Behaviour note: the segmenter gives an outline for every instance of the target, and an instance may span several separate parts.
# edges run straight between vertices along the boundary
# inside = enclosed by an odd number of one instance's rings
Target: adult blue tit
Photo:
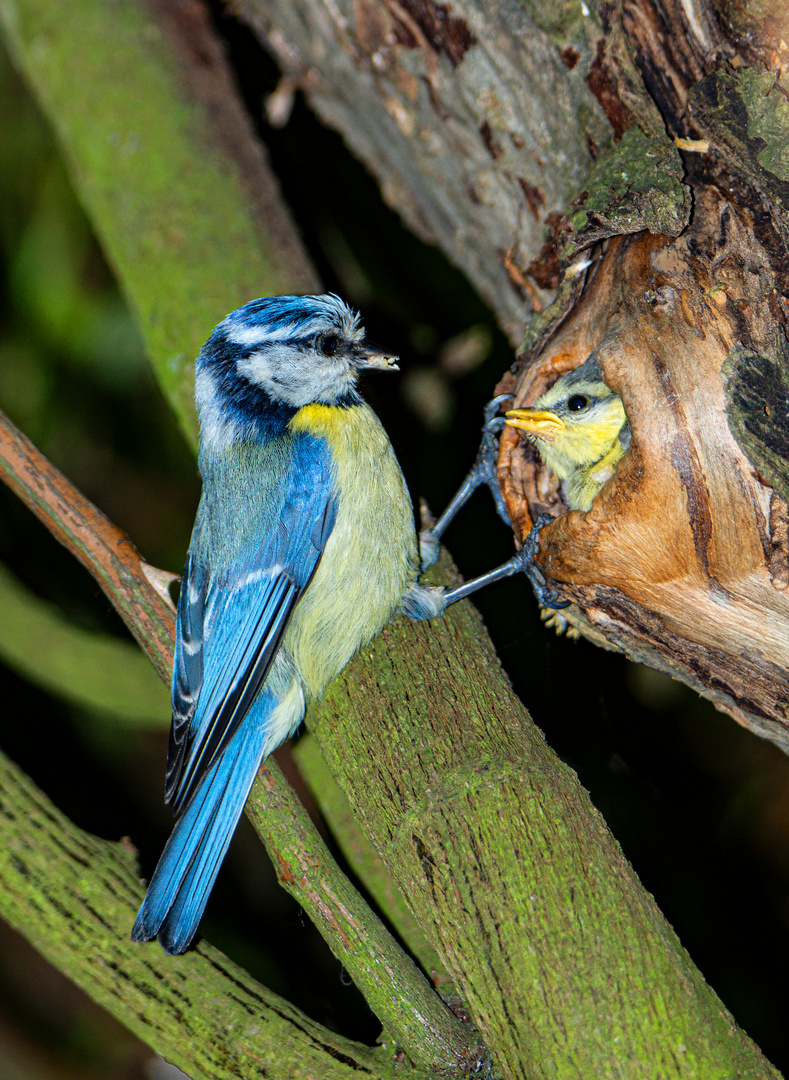
[[[396,359],[367,343],[357,315],[335,295],[259,298],[228,315],[214,330],[196,361],[196,400],[200,425],[199,462],[203,487],[180,592],[172,692],[173,714],[164,794],[178,816],[134,924],[132,937],[140,942],[158,938],[167,953],[183,953],[193,937],[261,761],[300,725],[308,699],[319,695],[350,659],[398,610],[415,619],[439,614],[455,596],[417,583],[419,564],[412,508],[400,467],[380,422],[356,391],[360,370],[396,368]]]
[[[588,510],[606,481],[614,474],[615,467],[630,445],[631,431],[621,398],[605,384],[597,357],[594,352],[582,365],[559,378],[530,408],[508,410],[506,424],[523,431],[536,446],[542,460],[563,483],[565,499],[571,509]]]

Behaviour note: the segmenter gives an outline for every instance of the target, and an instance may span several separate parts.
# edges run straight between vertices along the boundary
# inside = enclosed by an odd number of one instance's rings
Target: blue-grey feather
[[[207,775],[203,784],[178,820],[166,845],[135,922],[132,934],[133,940],[146,941],[158,937],[166,952],[177,954],[187,949],[201,919],[209,894],[247,798],[262,757],[263,746],[257,732],[276,703],[272,695],[263,693],[258,698],[237,735]]]
[[[263,298],[232,312],[217,326],[196,361],[196,398],[201,425],[200,466],[204,484],[179,598],[166,796],[180,815],[152,878],[132,933],[136,941],[157,937],[169,953],[188,948],[261,760],[299,724],[308,693],[318,693],[358,647],[401,605],[413,619],[437,613],[441,604],[434,592],[415,585],[416,547],[410,506],[402,475],[380,424],[356,393],[355,380],[364,355],[359,317],[336,296]],[[295,423],[298,408],[313,401],[348,415],[338,427]],[[339,348],[323,349],[327,334],[337,336]]]
[[[204,774],[235,733],[255,693],[265,680],[294,607],[313,574],[336,519],[332,463],[324,440],[291,432],[277,440],[277,454],[271,454],[271,443],[247,448],[244,469],[239,473],[237,457],[203,460],[205,490],[223,492],[223,512],[199,514],[191,547],[190,580],[182,585],[182,593],[189,590],[194,574],[211,583],[203,603],[205,624],[210,631],[201,651],[199,698],[191,714],[187,735],[176,746],[176,757],[168,770],[170,799],[176,811],[185,804]],[[189,669],[185,661],[176,665],[178,702],[198,696],[188,683]],[[249,482],[249,470],[260,476],[260,483]],[[179,643],[184,623],[179,615]]]

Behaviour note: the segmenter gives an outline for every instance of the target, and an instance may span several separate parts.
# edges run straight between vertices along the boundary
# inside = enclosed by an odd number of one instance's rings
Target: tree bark
[[[515,394],[514,404],[530,403],[561,372],[580,365],[596,347],[607,379],[623,398],[633,431],[632,447],[589,513],[570,512],[531,449],[511,430],[501,439],[500,478],[517,536],[523,540],[536,514],[548,511],[559,519],[542,533],[539,563],[552,585],[573,602],[565,620],[591,639],[679,677],[749,728],[789,749],[788,457],[789,149],[788,15],[780,6],[716,5],[706,0],[603,3],[598,14],[576,5],[537,5],[465,0],[448,5],[412,0],[310,0],[296,10],[278,0],[240,0],[239,8],[321,115],[340,130],[380,179],[384,195],[422,235],[440,244],[487,297],[513,339],[530,308],[533,315],[516,366],[496,390]]]
[[[396,622],[358,657],[310,716],[315,735],[346,796],[411,905],[428,941],[465,997],[504,1077],[767,1077],[776,1075],[705,982],[637,879],[571,770],[553,756],[512,692],[476,615],[465,603],[431,626]],[[529,297],[541,303],[543,296],[523,272],[525,258],[538,258],[542,235],[530,226],[528,245],[500,255],[498,238],[506,233],[497,215],[508,199],[516,239],[532,178],[559,185],[563,166],[583,177],[593,156],[587,134],[600,127],[595,153],[638,115],[652,144],[661,146],[659,112],[637,93],[639,75],[632,63],[619,85],[605,72],[623,41],[610,34],[611,56],[585,40],[586,15],[565,27],[562,8],[550,12],[540,30],[515,5],[479,8],[467,34],[455,22],[466,10],[410,3],[309,10],[316,37],[325,24],[375,37],[376,11],[392,22],[384,43],[405,65],[391,76],[414,93],[427,148],[443,126],[478,165],[474,178],[498,183],[505,194],[486,203],[459,180],[441,187],[444,158],[413,200],[413,215],[423,204],[456,240],[460,259],[472,230],[477,253],[464,256],[514,334]],[[204,325],[202,302],[189,306],[189,287],[166,303],[159,291],[144,287],[154,250],[129,243],[129,220],[122,213],[126,183],[134,181],[140,207],[152,214],[165,195],[191,197],[190,182],[170,174],[174,189],[147,186],[146,169],[119,176],[92,157],[93,142],[71,128],[82,107],[52,48],[71,60],[82,32],[34,0],[2,1],[8,24],[42,97],[57,117],[86,197],[149,328],[164,323],[150,339],[156,364],[166,368],[181,324]],[[586,203],[565,227],[568,265],[584,263],[587,226],[601,243],[607,231],[652,228],[647,193],[663,192],[661,219],[675,235],[683,230],[688,208],[669,143],[627,204],[597,184],[600,207]],[[549,96],[533,110],[518,72],[499,73],[491,59],[516,48],[507,38],[512,26],[518,48],[528,52],[529,33],[547,49],[556,110],[569,109],[556,72],[572,84],[587,118],[569,128],[571,149],[562,149],[563,125],[552,121]],[[377,50],[351,54],[327,36],[320,66],[329,73],[335,58],[352,86],[374,87]],[[507,140],[526,158],[550,119],[559,150],[552,171],[506,172]],[[491,77],[464,88],[451,115],[441,114],[442,97],[471,63],[481,40]],[[235,238],[216,217],[214,269],[223,288],[239,288],[245,277],[221,276],[222,265],[238,269]],[[392,1069],[386,1054],[336,1056],[333,1042],[320,1050],[338,1062],[332,1076],[348,1068]],[[586,67],[597,72],[596,93],[624,127],[608,129],[583,76]],[[569,276],[558,304],[583,294],[597,280],[583,271]],[[664,240],[642,237],[608,244],[623,251],[664,250]],[[194,252],[184,244],[172,253],[178,276],[190,279]],[[567,310],[556,308],[535,329],[551,342],[550,329]],[[273,1058],[259,1066],[276,1075],[292,1075],[291,1063]],[[119,54],[146,41],[124,26]],[[120,94],[112,104],[124,118],[139,107]],[[524,127],[510,139],[510,98]],[[551,260],[543,257],[532,269],[549,283]],[[122,906],[131,918],[137,897],[131,888]],[[100,35],[90,40],[92,64],[101,53]],[[170,219],[150,228],[161,243]],[[65,938],[64,967],[78,944]],[[117,6],[126,17],[142,8],[128,2]],[[91,982],[92,966],[80,966],[79,977]],[[75,904],[89,888],[77,880]],[[53,854],[41,875],[60,865]],[[255,1052],[254,1033],[244,1032],[244,1040]],[[541,86],[540,64],[534,65],[535,88]],[[157,954],[153,969],[171,963]],[[109,1006],[123,1011],[122,995]]]
[[[525,317],[549,295],[551,280],[529,277],[527,270],[543,245],[545,224],[553,214],[562,213],[583,185],[594,154],[609,145],[612,133],[585,79],[602,29],[596,15],[577,4],[552,5],[549,12],[510,0],[444,5],[422,0],[311,0],[295,5],[283,0],[243,0],[233,5],[261,37],[289,78],[304,89],[313,108],[331,126],[336,127],[380,182],[385,199],[400,212],[411,229],[446,252],[492,306],[513,341],[519,340]]]
[[[767,253],[754,236],[752,212],[737,207],[715,188],[696,188],[693,224],[677,239],[646,234],[612,241],[600,261],[591,268],[583,298],[517,383],[516,401],[533,401],[549,382],[596,350],[607,381],[622,396],[634,434],[629,452],[588,513],[565,512],[558,486],[513,431],[502,438],[500,463],[510,509],[522,536],[531,528],[531,515],[545,511],[560,515],[541,535],[541,567],[562,594],[578,606],[570,621],[656,667],[680,676],[742,723],[786,748],[789,744],[789,573],[785,482],[774,461],[759,453],[759,433],[748,425],[763,416],[770,436],[780,432],[782,327],[775,317],[779,296]],[[740,441],[734,415],[742,424]]]

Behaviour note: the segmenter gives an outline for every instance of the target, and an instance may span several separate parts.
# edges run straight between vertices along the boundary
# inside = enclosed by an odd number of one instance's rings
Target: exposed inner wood
[[[766,394],[771,369],[780,383],[781,302],[769,261],[756,238],[751,214],[710,187],[696,189],[693,222],[676,240],[644,233],[612,240],[589,274],[583,298],[555,335],[518,377],[514,405],[529,405],[560,373],[581,364],[595,348],[607,383],[622,396],[633,431],[632,445],[588,513],[567,512],[557,483],[514,429],[507,429],[501,439],[500,478],[517,533],[525,537],[536,513],[547,511],[558,518],[542,532],[538,560],[549,581],[577,604],[568,617],[585,633],[662,668],[694,686],[740,722],[789,747],[789,565],[787,549],[787,504],[761,470],[757,452],[736,436],[739,398],[732,392],[749,362],[753,387],[753,356],[763,361]]]

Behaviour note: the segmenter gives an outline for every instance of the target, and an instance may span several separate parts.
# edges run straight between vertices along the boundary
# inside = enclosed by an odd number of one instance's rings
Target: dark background
[[[737,1019],[778,1067],[789,1071],[789,1032],[784,974],[789,956],[789,760],[671,680],[583,642],[567,641],[543,626],[525,578],[492,587],[477,600],[507,671],[553,748],[576,770],[638,872],[697,963]],[[149,371],[141,339],[72,190],[48,128],[4,55],[0,58],[0,407],[115,522],[128,531],[148,562],[180,572],[199,490],[196,466]],[[444,256],[414,239],[380,200],[377,188],[335,135],[322,128],[299,101],[283,130],[266,130],[261,101],[276,86],[277,72],[244,31],[220,15],[218,25],[244,78],[243,92],[268,144],[276,171],[326,286],[360,308],[371,337],[402,355],[402,375],[371,378],[364,389],[390,433],[415,499],[423,495],[436,512],[448,501],[476,453],[482,407],[513,356],[490,313]],[[143,733],[49,695],[0,665],[0,744],[78,825],[109,839],[131,836],[149,875],[171,825],[162,797],[167,722]],[[378,1023],[293,901],[278,888],[261,846],[244,822],[209,904],[202,932],[260,979],[320,1021],[352,1037],[375,1041]],[[0,1075],[6,1080],[116,1080],[160,1076],[149,1051],[35,954],[20,936],[0,923]],[[127,636],[99,588],[6,489],[0,486],[0,562],[81,626]],[[482,492],[450,530],[447,543],[466,577],[484,571],[512,554],[512,539]]]

